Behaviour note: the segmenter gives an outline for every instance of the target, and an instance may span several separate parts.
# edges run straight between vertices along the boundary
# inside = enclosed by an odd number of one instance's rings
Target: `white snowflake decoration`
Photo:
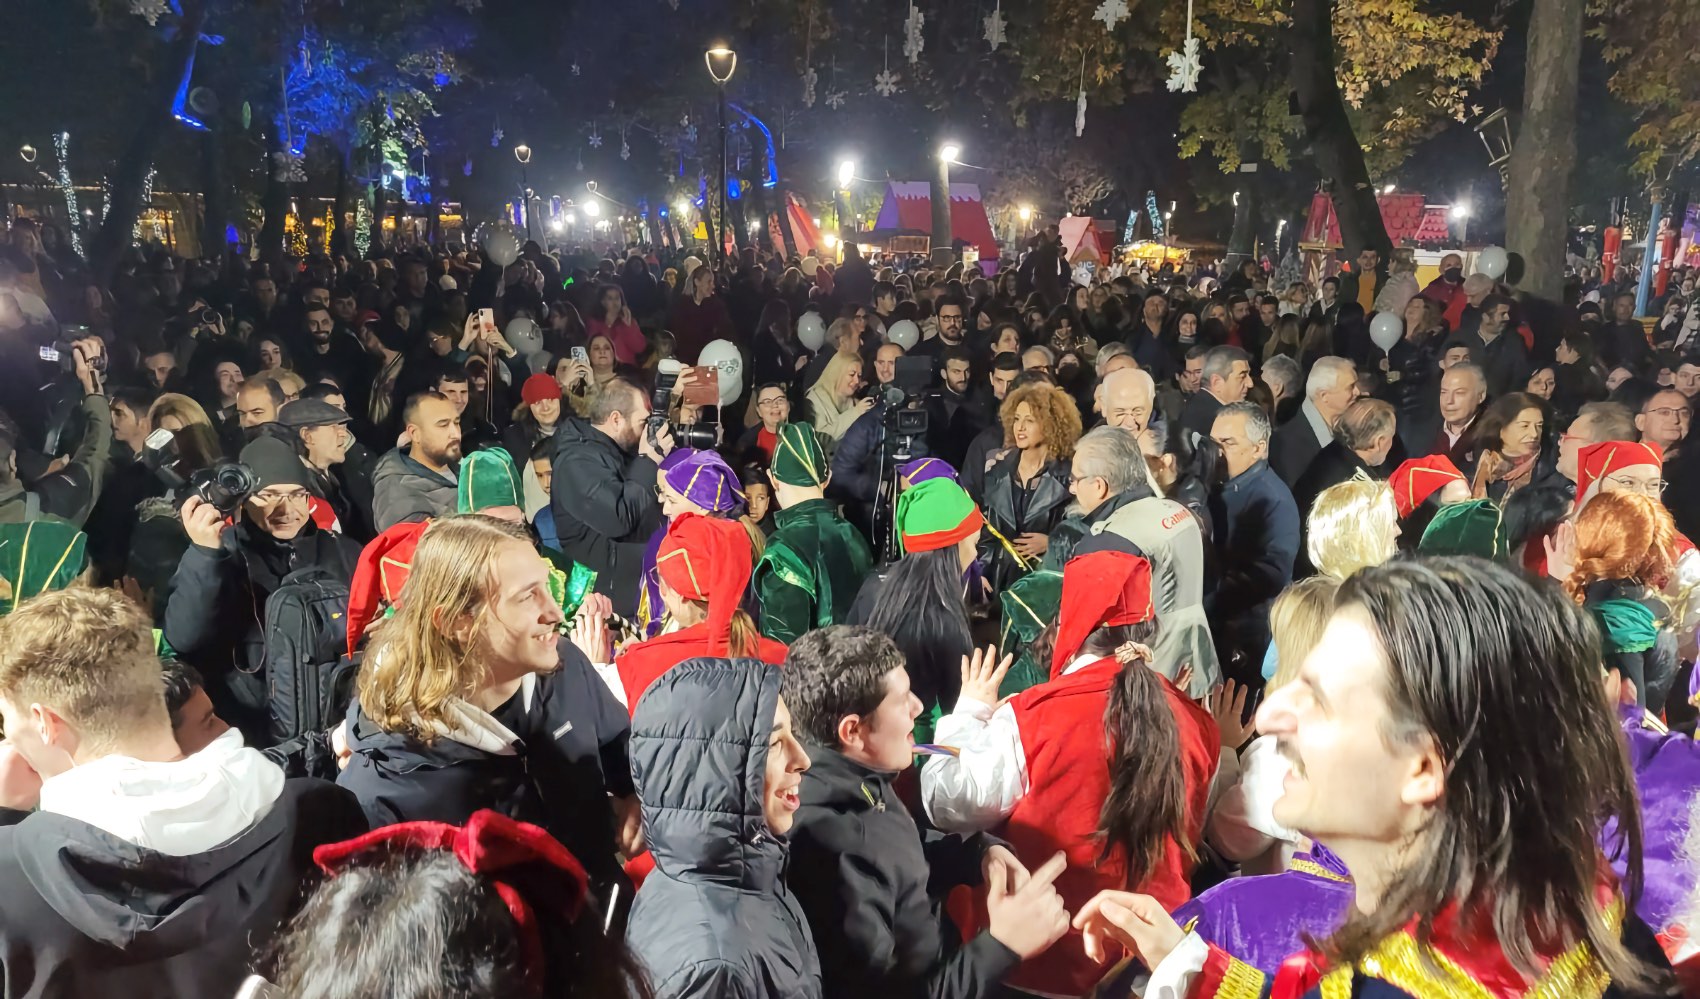
[[[810,65],[802,76],[803,88],[802,104],[806,107],[812,108],[816,100],[816,88],[818,80],[818,75],[815,69]]]
[[[825,99],[825,103],[833,110],[840,110],[847,99],[847,92],[840,90],[830,90]]]
[[[1167,59],[1171,74],[1167,82],[1167,89],[1172,92],[1178,91],[1188,93],[1197,92],[1197,83],[1202,67],[1199,51],[1199,40],[1193,37],[1189,37],[1184,41],[1182,51],[1170,53]]]
[[[497,126],[493,131],[491,142],[492,149],[500,146],[503,140],[505,133],[501,127]]]
[[[899,90],[898,84],[901,77],[887,69],[876,76],[874,88],[881,97],[890,98]]]
[[[601,148],[603,139],[598,130],[593,129],[589,136],[587,141],[592,148]]]
[[[696,126],[692,123],[686,125],[683,132],[683,136],[686,141],[693,144],[697,141],[698,133]]]
[[[1088,102],[1086,89],[1082,88],[1079,92],[1077,103],[1075,126],[1076,136],[1081,137],[1084,132]]]
[[[151,26],[156,26],[159,18],[170,10],[167,0],[130,0],[130,9],[132,13],[144,19]]]
[[[624,136],[622,136],[622,145],[620,151],[620,158],[624,161],[629,160],[631,156],[631,150],[628,142]]]
[[[1007,41],[1006,34],[1006,22],[1001,12],[1001,2],[983,21],[983,38],[990,46],[991,50],[995,52],[999,46]]]
[[[688,128],[691,124],[691,119],[688,112],[682,115],[679,121],[680,128]]]
[[[275,164],[274,171],[274,180],[285,183],[304,183],[307,179],[304,167],[304,156],[298,156],[286,150],[271,154]]]
[[[1118,23],[1130,16],[1127,0],[1101,0],[1096,9],[1093,18],[1104,23],[1106,30],[1113,31]]]
[[[911,2],[905,24],[905,38],[902,51],[912,65],[917,64],[924,47],[924,39],[922,33],[925,22],[925,15]]]
[[[570,67],[571,76],[578,77],[581,75],[581,68],[576,58]]]

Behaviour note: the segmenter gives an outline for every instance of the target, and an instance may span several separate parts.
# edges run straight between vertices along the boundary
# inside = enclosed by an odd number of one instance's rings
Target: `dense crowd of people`
[[[509,264],[458,244],[197,261],[141,246],[100,275],[51,226],[15,219],[0,256],[0,881],[0,994],[342,997],[864,997],[1617,996],[1700,995],[1695,642],[1700,599],[1700,445],[1688,442],[1700,376],[1700,301],[1680,268],[1644,325],[1624,288],[1575,275],[1564,303],[1533,299],[1448,257],[1424,288],[1409,251],[1366,252],[1311,287],[1248,261],[1232,269],[1107,267],[1080,286],[1053,228],[994,266],[747,249],[710,263],[676,250],[526,246]],[[1392,318],[1404,334],[1384,349],[1370,333]]]

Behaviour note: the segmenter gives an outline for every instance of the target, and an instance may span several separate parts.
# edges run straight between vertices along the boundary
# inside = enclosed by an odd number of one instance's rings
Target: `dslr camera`
[[[188,495],[197,496],[225,516],[232,516],[256,487],[256,479],[252,470],[241,462],[221,461],[206,468],[187,473],[173,433],[163,428],[152,432],[145,441],[139,460],[172,491],[187,490]]]
[[[57,363],[63,372],[70,373],[75,370],[75,356],[73,350],[76,341],[90,337],[91,333],[87,326],[63,326],[60,338],[48,346],[39,347],[38,355],[42,361]],[[88,360],[90,369],[102,375],[106,373],[108,361],[106,353],[103,349],[99,354]]]
[[[652,447],[659,451],[657,436],[662,426],[669,426],[676,446],[700,450],[714,449],[718,442],[718,405],[696,403],[698,418],[692,423],[669,422],[667,415],[671,406],[673,391],[685,367],[677,359],[667,358],[658,364],[651,402],[651,412],[644,428]],[[689,404],[693,402],[688,396],[685,401]],[[687,386],[687,397],[692,390]]]

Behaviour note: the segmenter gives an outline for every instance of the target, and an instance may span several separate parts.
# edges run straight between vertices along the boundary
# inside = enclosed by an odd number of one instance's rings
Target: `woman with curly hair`
[[[1605,666],[1633,683],[1639,704],[1659,710],[1675,674],[1676,652],[1669,629],[1660,625],[1671,615],[1658,590],[1672,572],[1677,535],[1671,516],[1658,499],[1634,493],[1610,492],[1595,496],[1576,517],[1574,555],[1562,585],[1573,600],[1592,612],[1600,629]]]
[[[1061,519],[1070,499],[1069,484],[1070,459],[1083,429],[1077,405],[1065,390],[1051,384],[1033,383],[1011,391],[999,409],[1004,430],[1004,449],[987,468],[982,504],[990,531],[981,544],[980,555],[987,579],[997,591],[1038,564],[1048,547],[1048,535]]]

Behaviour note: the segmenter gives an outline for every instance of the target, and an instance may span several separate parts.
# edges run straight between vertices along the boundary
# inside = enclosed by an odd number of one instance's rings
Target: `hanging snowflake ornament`
[[[698,132],[696,127],[693,122],[692,124],[687,124],[683,132],[683,136],[686,142],[691,143],[696,143],[698,136]]]
[[[1192,34],[1193,14],[1193,0],[1188,0],[1186,15],[1186,32],[1181,51],[1168,54],[1167,60],[1171,73],[1167,83],[1167,90],[1193,93],[1197,91],[1197,83],[1202,67],[1199,52],[1199,41]]]
[[[924,48],[924,40],[922,32],[925,22],[925,15],[911,2],[905,24],[905,39],[902,51],[912,65],[916,65]]]
[[[156,26],[159,18],[170,10],[170,6],[167,0],[129,0],[130,12],[144,19],[151,26]]]
[[[572,76],[577,77],[581,76],[581,68],[576,58],[570,67],[570,72]]]
[[[818,75],[815,69],[810,65],[802,76],[803,88],[802,104],[806,107],[812,108],[816,100],[816,87],[818,80]]]
[[[1088,100],[1086,91],[1082,88],[1078,94],[1075,125],[1076,136],[1081,137],[1084,133]]]
[[[474,167],[473,160],[469,155],[465,161],[463,168],[463,175],[467,177],[472,176]]]
[[[283,183],[303,183],[307,179],[304,167],[304,156],[297,155],[286,149],[272,154],[272,158],[274,162],[274,179]]]
[[[889,98],[899,91],[898,84],[901,77],[888,69],[876,75],[874,88],[881,97]]]
[[[1006,40],[1006,21],[1001,13],[1001,1],[983,21],[983,37],[994,53]]]
[[[1202,68],[1199,52],[1199,42],[1197,38],[1190,37],[1184,40],[1182,51],[1168,54],[1167,62],[1171,72],[1167,82],[1167,89],[1171,92],[1193,93],[1197,91],[1197,84]]]
[[[680,117],[679,124],[681,128],[688,128],[691,124],[691,119],[689,113],[687,112]]]
[[[624,161],[629,160],[631,156],[631,150],[629,144],[625,127],[621,126],[621,138],[622,142],[619,157]]]
[[[1105,25],[1106,30],[1113,31],[1120,22],[1131,15],[1126,0],[1101,0],[1094,13],[1093,19],[1100,21]]]
[[[847,99],[847,92],[840,90],[833,90],[828,92],[824,102],[833,110],[836,111],[841,109]]]
[[[505,132],[498,124],[494,129],[492,134],[491,143],[491,148],[499,148],[503,140]]]
[[[593,148],[601,148],[603,139],[598,129],[594,127],[592,131],[589,135],[587,140],[589,145]]]

